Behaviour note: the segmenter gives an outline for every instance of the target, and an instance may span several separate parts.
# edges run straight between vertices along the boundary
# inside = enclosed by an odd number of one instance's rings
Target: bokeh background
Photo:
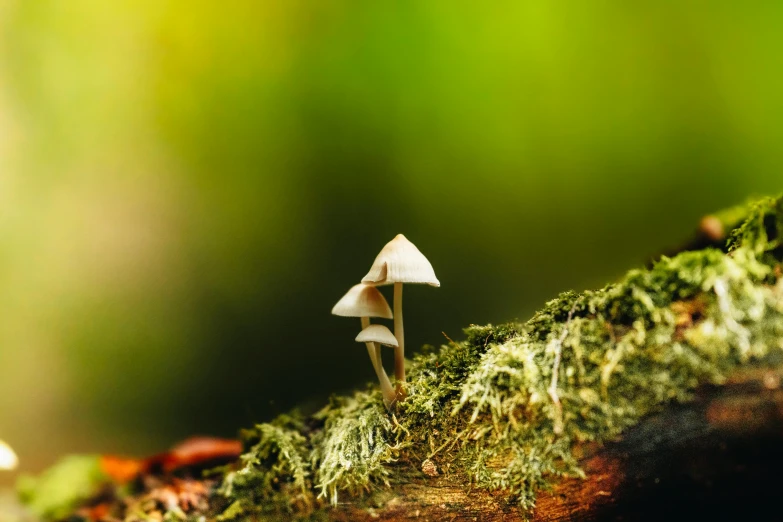
[[[330,316],[331,305],[365,274],[379,249],[398,232],[404,232],[432,261],[443,287],[409,287],[404,290],[408,347],[442,343],[441,331],[458,340],[463,325],[525,318],[559,291],[600,286],[660,251],[687,238],[701,215],[757,194],[783,190],[783,3],[621,2],[362,2],[345,0],[220,2],[91,0],[0,1],[0,436],[19,451],[23,470],[36,471],[64,452],[151,453],[194,433],[228,435],[298,404],[318,406],[327,396],[374,379],[364,349],[353,341],[360,321]]]

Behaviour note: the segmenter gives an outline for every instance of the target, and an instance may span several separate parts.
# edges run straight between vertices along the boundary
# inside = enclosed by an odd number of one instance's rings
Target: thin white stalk
[[[398,345],[395,349],[395,368],[396,386],[398,398],[403,399],[405,395],[402,385],[405,381],[404,341],[403,313],[402,312],[402,297],[403,283],[394,283],[394,334],[397,341]]]
[[[367,342],[365,344],[377,377],[379,381],[384,400],[384,403],[387,409],[391,408],[396,400],[396,394],[382,364],[382,360],[380,356],[380,346],[373,342]],[[361,317],[362,330],[371,324],[369,317]]]
[[[397,401],[397,394],[391,383],[389,378],[383,367],[379,357],[378,362],[378,369],[376,373],[378,377],[386,408],[390,410]],[[372,344],[377,346],[376,343],[372,343]]]
[[[376,357],[377,349],[376,351],[375,343],[365,343],[368,351],[368,354],[371,360],[374,369],[378,374],[379,361]],[[361,317],[361,322],[362,330],[366,329],[371,323],[369,317]]]

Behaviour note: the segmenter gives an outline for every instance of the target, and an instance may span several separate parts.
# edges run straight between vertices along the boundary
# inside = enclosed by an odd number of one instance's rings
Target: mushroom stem
[[[380,367],[383,368],[383,364],[382,353],[381,355],[382,350],[381,345],[378,343],[374,343],[375,349],[375,357]]]
[[[374,343],[365,343],[374,369],[378,374],[378,362],[376,359],[376,354],[377,350],[375,348]],[[361,325],[363,330],[370,325],[370,317],[361,317]]]
[[[378,375],[383,393],[385,406],[390,410],[397,400],[397,394],[395,390],[392,386],[388,376],[384,369],[381,355],[382,349],[380,343],[372,343],[375,347],[375,355],[380,371]]]
[[[378,378],[383,396],[385,407],[389,410],[396,400],[397,395],[382,365],[382,361],[380,351],[380,346],[373,342],[366,342],[366,347],[374,369]],[[370,325],[370,321],[369,317],[361,317],[362,330],[366,328]]]
[[[402,305],[402,297],[403,283],[394,283],[394,334],[397,341],[398,345],[395,349],[395,375],[397,382],[397,390],[400,394],[405,378],[404,353],[404,335]]]
[[[385,407],[390,410],[397,401],[397,394],[390,381],[388,376],[383,367],[380,357],[378,357],[377,362],[378,366],[376,370],[376,373],[378,377],[382,393]],[[378,352],[380,351],[380,346],[376,343],[372,343]]]

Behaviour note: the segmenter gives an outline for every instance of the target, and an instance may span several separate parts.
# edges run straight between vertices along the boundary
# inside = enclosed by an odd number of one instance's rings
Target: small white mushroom
[[[395,350],[395,374],[397,381],[397,392],[400,397],[405,397],[401,385],[405,380],[404,355],[404,334],[402,308],[402,284],[407,283],[427,284],[432,286],[439,287],[440,283],[435,275],[432,265],[416,246],[400,233],[394,239],[385,245],[374,261],[370,270],[362,280],[364,284],[379,285],[394,284],[394,334],[398,344]]]
[[[1,440],[0,441],[0,470],[12,470],[16,468],[18,464],[18,458],[14,451],[8,444]]]
[[[352,287],[334,306],[332,310],[333,315],[348,317],[377,317],[387,319],[392,319],[393,315],[388,303],[384,297],[374,286],[360,283]]]
[[[360,317],[363,330],[376,326],[370,324],[370,317],[378,317],[388,319],[392,319],[392,312],[386,300],[380,292],[373,286],[360,283],[352,287],[338,302],[332,309],[332,314],[347,317]],[[394,401],[396,396],[388,376],[383,368],[379,346],[372,341],[364,341],[374,369],[378,378],[384,398],[384,402],[388,408]]]
[[[374,342],[386,346],[393,347],[397,347],[398,343],[392,332],[385,325],[375,324],[371,324],[362,330],[357,336],[355,340],[358,342]]]

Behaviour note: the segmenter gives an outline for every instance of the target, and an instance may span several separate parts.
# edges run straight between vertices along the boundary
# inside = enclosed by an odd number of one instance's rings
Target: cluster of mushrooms
[[[400,233],[393,240],[386,244],[374,261],[370,270],[360,283],[352,287],[338,302],[332,309],[332,314],[340,316],[361,318],[362,331],[356,337],[356,342],[364,342],[374,369],[379,380],[385,406],[390,411],[397,402],[405,399],[404,336],[402,309],[402,296],[403,284],[410,283],[426,284],[439,287],[440,283],[435,275],[432,265],[416,246]],[[396,389],[391,383],[382,363],[381,346],[394,347]],[[376,286],[394,284],[394,308],[393,313],[384,297]],[[386,326],[379,324],[370,324],[370,317],[394,319],[394,334]]]

